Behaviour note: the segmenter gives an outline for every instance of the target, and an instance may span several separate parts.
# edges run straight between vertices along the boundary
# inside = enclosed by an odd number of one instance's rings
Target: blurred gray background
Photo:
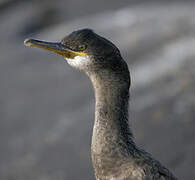
[[[92,87],[88,78],[83,74],[69,67],[64,59],[52,53],[33,48],[24,47],[23,42],[25,38],[32,37],[51,41],[60,39],[74,30],[86,27],[94,29],[97,33],[109,39],[117,45],[130,68],[132,81],[130,109],[130,119],[136,142],[164,164],[181,180],[190,180],[195,179],[195,48],[195,2],[170,0],[156,1],[133,0],[113,1],[100,0],[96,1],[86,0],[41,0],[0,0],[0,7],[0,180],[74,180],[79,179],[94,180],[93,171],[90,158],[90,147],[94,115],[94,97]]]

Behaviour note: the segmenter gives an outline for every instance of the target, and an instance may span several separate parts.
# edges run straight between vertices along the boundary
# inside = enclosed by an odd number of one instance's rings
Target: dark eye
[[[78,49],[81,51],[84,51],[85,50],[87,46],[83,44],[84,45],[79,45]]]

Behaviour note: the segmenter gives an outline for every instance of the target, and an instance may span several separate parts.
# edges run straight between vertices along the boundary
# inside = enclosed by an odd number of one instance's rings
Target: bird
[[[91,81],[93,86],[95,97],[95,116],[91,146],[91,157],[95,176],[97,180],[177,180],[177,178],[164,166],[157,160],[156,160],[148,153],[136,145],[132,131],[129,125],[129,118],[128,114],[129,104],[129,91],[131,83],[130,75],[128,65],[122,57],[118,48],[110,41],[94,32],[92,29],[86,28],[74,31],[66,36],[59,42],[50,42],[33,39],[26,39],[23,43],[27,46],[40,48],[51,51],[64,57],[69,65],[85,73]]]

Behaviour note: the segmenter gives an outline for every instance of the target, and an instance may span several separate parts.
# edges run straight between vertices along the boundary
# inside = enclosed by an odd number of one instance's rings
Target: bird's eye
[[[80,51],[84,51],[85,50],[87,46],[83,44],[81,46],[80,44],[78,48]]]

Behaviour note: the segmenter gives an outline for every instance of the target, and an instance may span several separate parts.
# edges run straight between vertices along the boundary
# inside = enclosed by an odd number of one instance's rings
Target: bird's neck
[[[105,74],[101,76],[92,76],[91,80],[93,84],[95,92],[95,97],[96,101],[95,106],[95,121],[93,131],[91,151],[92,149],[92,158],[94,166],[102,166],[102,170],[104,165],[108,167],[108,164],[113,165],[118,157],[120,159],[125,158],[130,155],[129,154],[134,145],[132,138],[132,134],[129,128],[128,121],[128,111],[129,89],[129,85],[125,82],[121,82],[120,79],[118,80],[112,76],[108,76],[111,78],[104,78],[106,75]]]

